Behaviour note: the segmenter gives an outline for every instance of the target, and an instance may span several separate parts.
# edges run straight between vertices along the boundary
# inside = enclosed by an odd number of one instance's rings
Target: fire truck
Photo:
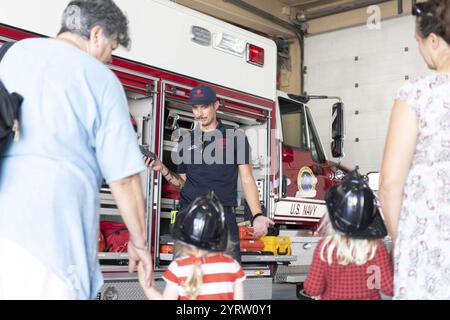
[[[336,163],[327,160],[307,102],[312,98],[329,98],[294,95],[277,91],[277,46],[272,40],[167,0],[114,0],[129,17],[132,42],[131,50],[120,49],[116,52],[110,67],[120,80],[128,98],[130,112],[136,120],[139,144],[148,146],[173,170],[172,153],[178,149],[175,137],[193,129],[196,125],[191,109],[187,104],[190,88],[206,83],[216,90],[220,103],[218,118],[224,123],[245,131],[252,149],[252,163],[261,203],[266,215],[275,221],[278,234],[291,237],[291,250],[289,255],[243,254],[242,263],[247,276],[244,286],[247,299],[271,299],[273,281],[296,283],[299,291],[307,272],[318,237],[315,231],[321,218],[326,212],[324,196],[328,188],[339,181],[348,170]],[[170,235],[172,214],[178,205],[179,193],[167,185],[160,174],[149,170],[141,174],[146,203],[146,220],[153,259],[157,286],[163,287],[161,276],[173,257],[168,247],[172,240]],[[29,0],[2,1],[0,12],[0,43],[34,37],[51,37],[57,34],[62,13],[68,1],[54,0],[30,1]],[[98,299],[146,299],[135,275],[127,272],[127,254],[122,252],[99,252],[99,258],[105,282]],[[332,153],[334,157],[343,157],[343,104],[337,97],[337,102],[330,102]],[[104,184],[100,191],[101,206],[99,212],[101,221],[122,221],[108,186]],[[238,196],[237,221],[244,222],[248,212],[241,186],[238,181]]]

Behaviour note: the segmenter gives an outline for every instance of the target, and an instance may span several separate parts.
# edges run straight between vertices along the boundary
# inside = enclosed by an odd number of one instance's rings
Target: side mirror
[[[343,103],[339,102],[334,104],[332,108],[331,127],[331,140],[332,138],[331,147],[331,153],[334,158],[340,158],[344,156],[344,108]]]
[[[378,191],[379,185],[380,172],[369,172],[367,174],[368,186],[374,191]]]
[[[343,139],[336,139],[331,141],[331,149],[332,157],[336,158],[340,158],[344,157],[344,152]]]

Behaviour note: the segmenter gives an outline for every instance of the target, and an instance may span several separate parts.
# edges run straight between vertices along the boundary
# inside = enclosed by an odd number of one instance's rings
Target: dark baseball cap
[[[190,94],[188,104],[191,105],[207,105],[215,102],[217,99],[216,93],[211,87],[207,86],[198,86],[193,88],[190,92]]]

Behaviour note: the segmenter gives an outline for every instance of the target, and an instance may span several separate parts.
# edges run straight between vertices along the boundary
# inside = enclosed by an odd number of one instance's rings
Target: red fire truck
[[[318,239],[314,232],[321,218],[326,212],[324,197],[326,190],[340,179],[348,170],[326,159],[324,151],[307,104],[310,97],[290,95],[276,90],[277,66],[277,48],[274,41],[190,9],[167,0],[115,0],[129,17],[132,46],[130,51],[118,50],[110,66],[122,83],[128,98],[130,111],[136,120],[140,144],[149,146],[169,167],[173,166],[171,154],[178,147],[174,137],[194,128],[195,121],[187,101],[190,89],[201,84],[208,84],[217,91],[220,102],[218,116],[224,123],[245,130],[252,149],[252,162],[261,202],[267,216],[274,220],[280,235],[291,237],[291,255],[244,254],[242,260],[247,276],[245,291],[247,299],[270,299],[272,295],[272,282],[277,281],[297,283],[300,290],[311,260],[313,251]],[[142,181],[145,192],[148,233],[153,255],[155,273],[157,280],[172,259],[170,234],[172,211],[177,209],[179,194],[165,183],[161,175],[148,171],[142,174]],[[0,13],[0,43],[38,36],[55,36],[61,15],[68,1],[52,0],[31,1],[15,0],[2,3]],[[145,299],[135,274],[128,274],[126,270],[127,254],[118,252],[100,252],[99,257],[106,282],[99,295],[99,299]],[[329,106],[332,120],[333,157],[343,157],[343,104],[339,101]],[[121,217],[108,187],[104,185],[100,191],[101,205],[99,209],[101,220],[121,222]],[[242,188],[238,184],[239,204],[237,211],[238,222],[244,221],[246,208]],[[156,281],[159,287],[164,281]]]

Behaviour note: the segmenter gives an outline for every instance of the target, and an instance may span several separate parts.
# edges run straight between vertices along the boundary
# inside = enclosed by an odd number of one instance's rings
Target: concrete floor
[[[299,300],[296,295],[296,285],[294,284],[282,283],[273,283],[272,298],[272,300]],[[382,301],[383,300],[390,300],[393,298],[384,295],[380,293]]]
[[[298,300],[297,296],[296,295],[296,285],[294,284],[280,283],[273,283],[272,298],[272,300]]]

